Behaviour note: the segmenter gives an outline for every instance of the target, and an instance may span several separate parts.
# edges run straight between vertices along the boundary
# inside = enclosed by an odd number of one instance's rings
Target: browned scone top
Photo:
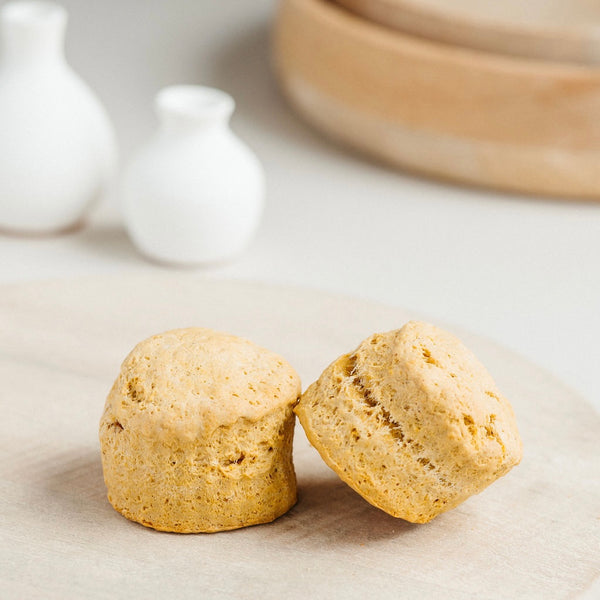
[[[508,401],[502,396],[489,373],[470,351],[454,336],[432,325],[420,322],[409,322],[402,329],[370,336],[351,353],[341,356],[325,370],[319,379],[306,390],[295,410],[310,440],[330,467],[346,482],[372,504],[393,515],[417,523],[424,523],[482,490],[519,463],[523,451],[513,411]]]

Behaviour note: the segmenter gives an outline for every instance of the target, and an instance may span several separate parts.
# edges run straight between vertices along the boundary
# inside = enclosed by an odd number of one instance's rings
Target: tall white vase
[[[144,255],[161,262],[180,264],[198,264],[224,261],[238,255],[251,240],[259,223],[263,207],[264,185],[263,171],[256,155],[229,130],[229,119],[234,109],[234,101],[230,96],[216,89],[197,86],[173,86],[158,93],[155,103],[161,126],[148,144],[139,151],[123,175],[120,188],[126,225],[133,242]]]
[[[70,227],[81,221],[92,204],[104,193],[113,173],[116,160],[116,148],[113,130],[105,111],[90,89],[67,65],[63,52],[63,43],[68,13],[60,6],[49,2],[23,0],[6,3],[0,11],[0,229],[29,233],[41,233],[59,231]]]

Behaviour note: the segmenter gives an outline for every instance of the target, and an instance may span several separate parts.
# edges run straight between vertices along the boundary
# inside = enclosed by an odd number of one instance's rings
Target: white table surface
[[[533,360],[582,393],[600,410],[600,394],[596,386],[600,355],[600,204],[504,195],[426,181],[373,164],[327,142],[298,120],[280,96],[269,68],[269,27],[275,5],[274,1],[140,0],[63,0],[71,15],[66,52],[72,65],[98,92],[116,124],[124,161],[153,129],[152,95],[162,86],[177,83],[200,83],[219,87],[231,93],[238,102],[232,128],[254,148],[266,167],[268,184],[267,210],[256,241],[243,257],[230,265],[200,269],[201,274],[224,278],[245,279],[322,289],[375,300],[428,314],[433,322],[447,321],[487,336]],[[0,283],[27,281],[115,272],[147,265],[127,240],[115,201],[107,201],[95,212],[87,228],[63,237],[36,239],[0,236]]]

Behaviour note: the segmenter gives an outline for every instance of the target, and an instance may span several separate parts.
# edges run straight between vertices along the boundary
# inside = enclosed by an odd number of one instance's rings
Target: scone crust
[[[417,523],[424,523],[482,490],[521,460],[522,448],[513,411],[507,400],[502,396],[488,372],[468,349],[454,336],[427,323],[409,322],[402,329],[369,336],[354,352],[341,356],[325,370],[319,379],[306,390],[295,410],[310,440],[330,467],[369,502],[395,516]]]
[[[243,338],[198,327],[173,330],[153,336],[139,343],[126,358],[107,400],[115,417],[122,425],[154,438],[177,436],[181,439],[196,440],[198,435],[207,436],[218,427],[231,425],[241,418],[256,421],[274,410],[290,405],[290,398],[299,396],[300,381],[296,372],[282,357]]]
[[[139,343],[125,360],[107,399],[100,425],[100,437],[104,475],[110,501],[114,508],[128,518],[159,530],[182,532],[213,532],[271,521],[287,511],[296,501],[296,481],[292,460],[294,417],[292,408],[301,391],[299,377],[292,367],[281,357],[244,339],[200,328],[172,330]]]

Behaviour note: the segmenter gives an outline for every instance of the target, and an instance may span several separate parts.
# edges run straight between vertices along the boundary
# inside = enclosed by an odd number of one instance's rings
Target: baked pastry
[[[373,335],[362,342],[352,353],[343,355],[330,365],[302,396],[295,410],[308,438],[328,465],[348,484],[372,504],[394,516],[416,523],[425,523],[482,490],[519,463],[523,452],[513,411],[509,403],[500,393],[488,372],[468,349],[455,337],[431,325],[420,322],[409,322],[402,329]]]
[[[103,471],[109,499],[114,508],[129,519],[159,530],[178,532],[210,532],[232,529],[271,521],[286,512],[296,501],[296,480],[292,460],[292,445],[295,416],[292,409],[301,391],[299,377],[292,367],[279,356],[244,339],[200,328],[172,330],[138,343],[127,357],[108,396],[100,425]]]

